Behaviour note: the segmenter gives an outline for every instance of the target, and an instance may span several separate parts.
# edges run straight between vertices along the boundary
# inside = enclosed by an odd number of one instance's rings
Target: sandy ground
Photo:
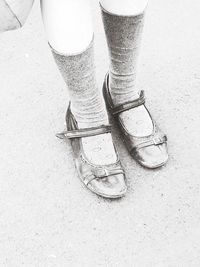
[[[55,65],[45,39],[39,9],[39,3],[35,4],[33,11],[25,27],[21,30],[1,35],[0,50],[0,82],[1,86],[0,109],[0,266],[4,267],[80,267],[200,267],[200,148],[200,51],[200,0],[184,0],[178,1],[151,0],[148,10],[138,73],[138,88],[146,90],[149,107],[162,128],[168,134],[170,158],[168,165],[161,170],[153,171],[144,170],[131,159],[120,140],[119,136],[115,131],[115,137],[123,163],[127,172],[129,190],[125,198],[117,201],[105,200],[89,192],[79,181],[73,163],[71,146],[55,138],[55,133],[63,129],[65,112],[68,100],[65,85]],[[100,86],[107,68],[107,51],[97,3],[94,3],[96,38],[96,58],[98,70],[98,81]]]

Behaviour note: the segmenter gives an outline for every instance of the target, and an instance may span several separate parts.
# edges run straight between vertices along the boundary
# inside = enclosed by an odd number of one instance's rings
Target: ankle
[[[136,100],[139,96],[139,92],[136,90],[135,81],[135,77],[131,77],[133,78],[124,75],[120,77],[118,76],[117,78],[110,74],[109,79],[109,86],[110,92],[112,99],[114,105],[119,105],[127,102]],[[123,89],[124,85],[128,85],[128,87],[124,88]],[[126,80],[127,82],[124,81]],[[132,82],[131,80],[132,78]]]
[[[78,110],[75,106],[71,105],[71,110],[78,124],[78,127],[81,129],[85,128],[98,127],[104,125],[108,125],[109,123],[108,116],[106,110],[106,108],[102,109],[96,109],[96,113],[92,112],[93,111],[93,107],[90,111],[90,107],[81,109],[80,108],[79,106]]]

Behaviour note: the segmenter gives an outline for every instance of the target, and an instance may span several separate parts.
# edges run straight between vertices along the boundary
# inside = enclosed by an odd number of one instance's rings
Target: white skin
[[[100,0],[101,5],[105,8],[104,9],[112,13],[119,15],[128,15],[126,16],[133,15],[137,15],[143,13],[148,3],[148,0]]]
[[[93,26],[91,13],[90,0],[41,0],[41,6],[43,19],[48,40],[51,46],[57,51],[64,54],[76,54],[81,52],[85,50],[91,42],[93,35]]]
[[[57,51],[64,54],[76,54],[85,50],[91,42],[93,34],[93,28],[91,12],[90,0],[58,0],[41,0],[42,15],[48,40],[51,46]],[[112,142],[112,138],[110,134],[107,134],[98,136],[85,138],[83,140],[84,150],[89,160],[95,164],[108,164],[116,161],[116,154]],[[139,107],[123,113],[120,115],[125,124],[129,125],[128,129],[134,136],[146,136],[151,134],[153,129],[152,122],[144,106]],[[147,6],[148,0],[101,0],[100,3],[109,12],[120,15],[136,15],[142,13]],[[156,147],[149,147],[149,153],[159,154],[160,150]]]

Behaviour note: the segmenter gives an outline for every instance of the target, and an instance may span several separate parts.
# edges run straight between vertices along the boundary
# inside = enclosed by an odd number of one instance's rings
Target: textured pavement
[[[152,171],[145,170],[133,161],[120,141],[120,136],[115,132],[115,138],[128,179],[128,192],[125,198],[115,201],[105,200],[89,192],[79,181],[73,164],[72,151],[69,145],[55,138],[55,133],[63,129],[65,112],[68,100],[66,88],[54,62],[46,42],[38,2],[34,7],[32,13],[23,29],[1,35],[0,48],[0,82],[1,86],[0,109],[0,267],[7,267],[138,267],[200,267],[200,117],[200,0],[167,0],[151,0],[148,9],[138,72],[138,88],[146,91],[149,107],[158,123],[168,135],[170,158],[168,165],[160,170]],[[96,57],[99,85],[102,84],[103,77],[107,69],[107,50],[97,2],[93,1],[96,37]]]

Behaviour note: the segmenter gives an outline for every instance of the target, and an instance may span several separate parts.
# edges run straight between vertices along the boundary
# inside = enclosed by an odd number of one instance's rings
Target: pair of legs
[[[50,45],[54,50],[63,55],[77,55],[88,49],[93,38],[93,28],[91,14],[90,0],[59,0],[41,0],[42,13],[45,27]],[[91,92],[86,88],[81,91],[71,90],[72,103],[80,128],[85,128],[90,126],[94,126],[107,123],[107,116],[104,104],[100,96],[97,91],[95,77],[93,62],[88,62],[88,68],[92,68],[85,74],[93,76]],[[134,30],[138,32],[132,32],[134,44],[130,43],[126,50],[128,54],[124,56],[129,59],[128,66],[133,65],[130,71],[134,74],[130,76],[132,80],[128,82],[127,90],[123,90],[118,77],[111,76],[112,90],[113,99],[116,104],[119,104],[130,99],[138,98],[138,92],[135,86],[135,71],[142,30],[142,25],[136,26]],[[106,162],[113,162],[115,159],[115,152],[112,143],[111,137],[108,135],[84,139],[83,144],[88,157],[93,163],[102,164]],[[136,136],[145,136],[151,134],[153,126],[149,115],[144,107],[142,106],[126,112],[120,115],[132,134]],[[100,3],[103,9],[118,16],[124,16],[128,17],[136,16],[143,13],[147,5],[148,0],[101,0]],[[89,93],[88,97],[94,97],[88,102],[89,106],[84,106],[80,100],[84,93],[87,99],[87,93]],[[148,153],[153,153],[159,156],[160,152],[156,147],[150,147]],[[69,87],[69,73],[68,77],[64,77]],[[110,25],[106,25],[108,34]],[[80,69],[80,62],[76,66]],[[130,59],[129,54],[128,49],[130,49]],[[83,87],[83,83],[78,85]],[[134,55],[131,54],[134,49]],[[85,110],[81,111],[81,107]],[[114,34],[117,35],[116,31]]]
[[[94,57],[94,37],[89,0],[41,0],[42,11],[47,34],[54,58],[68,87],[71,103],[66,116],[67,130],[59,136],[70,138],[77,170],[81,179],[90,190],[102,196],[114,198],[123,196],[126,192],[125,173],[121,165],[113,143],[105,103],[109,112],[113,115],[119,127],[121,134],[132,157],[143,166],[149,168],[156,168],[164,165],[167,160],[166,137],[159,129],[151,117],[145,105],[144,92],[139,94],[136,85],[136,68],[144,22],[144,11],[148,0],[100,0],[103,22],[109,51],[110,67],[103,86],[104,101],[97,84],[96,79]]]

